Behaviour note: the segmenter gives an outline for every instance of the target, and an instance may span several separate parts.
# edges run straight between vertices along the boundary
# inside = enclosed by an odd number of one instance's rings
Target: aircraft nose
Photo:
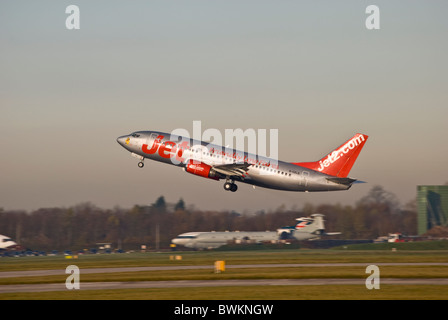
[[[175,238],[171,240],[171,242],[177,245],[184,245],[185,243],[184,239],[181,239]]]
[[[117,138],[117,141],[120,145],[125,146],[126,142],[126,141],[128,138],[128,136],[126,135],[122,136],[121,136]]]

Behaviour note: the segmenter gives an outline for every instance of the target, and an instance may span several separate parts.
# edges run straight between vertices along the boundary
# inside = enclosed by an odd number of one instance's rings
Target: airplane
[[[364,134],[358,133],[334,150],[316,162],[286,162],[216,145],[201,141],[157,131],[138,131],[131,134],[118,137],[117,142],[139,160],[138,167],[143,168],[145,158],[174,165],[182,168],[187,172],[202,177],[215,180],[225,179],[224,190],[233,192],[237,191],[236,181],[270,189],[305,192],[348,190],[353,184],[363,182],[347,177],[360,152],[369,137]]]
[[[17,245],[17,243],[15,242],[10,238],[6,236],[2,235],[0,235],[0,250],[7,250],[15,248]]]
[[[324,215],[320,214],[314,214],[309,217],[304,217],[296,219],[298,221],[295,226],[285,227],[280,228],[275,231],[257,231],[247,232],[237,231],[231,232],[227,231],[223,232],[191,232],[180,234],[176,238],[172,239],[172,243],[195,249],[211,249],[220,247],[226,244],[234,242],[239,243],[248,243],[276,242],[279,240],[308,240],[317,239],[324,235],[333,235],[340,234],[340,232],[326,233],[325,230],[323,220]]]

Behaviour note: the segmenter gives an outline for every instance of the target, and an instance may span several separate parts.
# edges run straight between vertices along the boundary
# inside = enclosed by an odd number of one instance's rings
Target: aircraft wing
[[[246,162],[244,163],[234,163],[230,164],[218,165],[211,167],[217,172],[230,177],[242,177],[244,178],[246,173],[251,165],[252,164],[250,164]]]

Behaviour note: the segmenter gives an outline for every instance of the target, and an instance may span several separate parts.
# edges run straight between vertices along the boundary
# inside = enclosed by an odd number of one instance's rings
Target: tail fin
[[[307,217],[297,218],[296,220],[297,222],[295,226],[295,230],[298,231],[302,232],[319,233],[324,231],[324,224],[323,215],[321,214],[312,214],[311,217]]]
[[[293,164],[304,167],[330,175],[337,177],[343,178],[347,177],[359,154],[369,136],[358,133],[357,134],[333,151],[318,161],[312,162],[293,163]]]

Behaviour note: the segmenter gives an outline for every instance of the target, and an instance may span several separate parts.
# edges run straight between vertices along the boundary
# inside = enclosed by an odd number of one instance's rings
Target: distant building
[[[435,226],[448,226],[448,185],[426,185],[424,186],[417,186],[417,203],[418,217],[417,215],[418,231],[419,235],[426,233],[427,231]]]

